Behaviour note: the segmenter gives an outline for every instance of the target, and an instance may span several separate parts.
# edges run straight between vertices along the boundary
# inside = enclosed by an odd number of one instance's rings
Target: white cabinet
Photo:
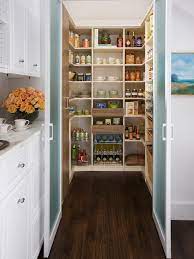
[[[34,1],[26,0],[10,0],[9,11],[10,17],[9,21],[10,49],[10,55],[8,73],[24,75],[38,77],[40,76],[40,0],[32,0]]]
[[[10,6],[11,8],[10,17],[11,27],[10,25],[11,31],[10,30],[11,46],[11,71],[12,73],[21,74],[25,74],[26,72],[26,67],[27,63],[26,56],[26,11],[25,0],[10,0],[11,2]]]
[[[40,74],[40,0],[36,0],[32,1],[28,1],[27,16],[27,40],[28,68],[28,74],[32,76],[39,76]]]
[[[1,254],[0,259],[27,259],[29,254],[29,229],[30,207],[30,202],[29,175],[27,175],[14,189],[4,201],[1,209],[2,221],[2,231],[1,233],[2,237]]]
[[[32,135],[29,133],[30,138],[22,143],[20,143],[6,154],[4,157],[0,157],[0,238],[0,259],[37,259],[43,242],[44,228],[44,171],[42,158],[43,151],[43,147],[40,130]]]

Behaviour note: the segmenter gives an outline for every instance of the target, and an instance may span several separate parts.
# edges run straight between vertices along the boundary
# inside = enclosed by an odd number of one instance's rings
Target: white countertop
[[[19,145],[30,138],[33,135],[41,131],[42,129],[43,121],[35,121],[30,127],[30,128],[22,132],[18,132],[12,131],[6,135],[0,135],[0,140],[5,140],[10,142],[10,145],[6,148],[2,150],[0,150],[0,159],[4,157],[5,153],[6,154],[13,149],[18,145]]]

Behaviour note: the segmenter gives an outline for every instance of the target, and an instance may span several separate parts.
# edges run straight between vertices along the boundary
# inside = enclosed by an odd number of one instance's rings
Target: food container
[[[85,73],[85,81],[91,81],[91,73]]]
[[[69,79],[70,81],[73,80],[74,77],[76,73],[71,71],[69,71]]]
[[[103,125],[103,121],[96,121],[96,125]]]
[[[89,48],[90,43],[88,39],[86,38],[82,40],[82,47],[85,48]]]
[[[104,90],[97,90],[97,97],[100,98],[105,98],[106,96],[106,91]]]
[[[91,64],[91,55],[87,55],[86,58],[86,64]]]
[[[80,56],[77,54],[75,57],[75,64],[80,64]]]
[[[77,76],[77,81],[84,81],[84,73],[78,73]]]
[[[121,121],[121,119],[119,118],[113,118],[113,124],[116,125],[120,125]]]
[[[119,108],[119,102],[117,101],[109,101],[108,104],[108,108],[115,109],[115,108]]]
[[[135,74],[136,81],[141,81],[141,72],[140,71],[136,71]]]
[[[105,125],[111,125],[111,119],[105,119]]]
[[[137,64],[141,64],[142,62],[140,57],[138,55],[135,60],[136,65]]]
[[[80,62],[82,64],[86,64],[86,59],[85,55],[81,55]]]
[[[101,109],[107,108],[107,104],[105,103],[97,103],[96,106],[96,108]]]
[[[133,54],[127,54],[126,57],[126,64],[134,64],[135,62],[135,55]]]
[[[136,73],[133,71],[131,71],[129,75],[130,77],[130,81],[136,81]]]
[[[75,48],[79,48],[80,46],[80,36],[77,34],[75,34],[74,37],[74,46]]]
[[[110,90],[109,93],[110,98],[113,98],[118,97],[118,91],[116,90]]]

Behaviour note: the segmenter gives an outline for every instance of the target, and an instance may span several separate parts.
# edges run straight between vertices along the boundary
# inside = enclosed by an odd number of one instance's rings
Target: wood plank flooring
[[[53,247],[49,259],[164,259],[165,257],[159,238],[152,219],[151,198],[143,179],[139,173],[103,172],[82,172],[76,174],[71,185],[68,195],[64,203],[63,216]],[[187,252],[184,246],[179,246],[180,239],[175,238],[173,244],[175,248],[173,259],[194,259],[193,246]],[[179,229],[174,224],[173,229]],[[177,230],[176,235],[181,234]]]

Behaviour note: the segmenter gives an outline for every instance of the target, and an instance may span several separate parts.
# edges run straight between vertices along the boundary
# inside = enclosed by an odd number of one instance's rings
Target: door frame
[[[44,136],[44,170],[45,174],[44,183],[44,257],[48,258],[61,219],[62,217],[62,144],[60,150],[60,202],[59,206],[60,206],[59,212],[57,216],[56,222],[54,224],[52,231],[50,231],[50,145],[52,130],[51,131],[50,110],[50,53],[51,49],[50,36],[51,36],[50,29],[51,24],[50,9],[50,0],[42,0],[41,3],[41,10],[45,10],[41,15],[41,77],[41,82],[44,87],[45,93],[45,113]],[[60,109],[60,144],[62,139],[62,80],[60,82],[60,103],[59,101]],[[60,78],[62,79],[62,56],[61,54],[60,65]],[[60,19],[60,26],[62,32],[62,19]],[[62,4],[60,1],[56,1],[61,7],[62,7]],[[62,8],[61,8],[60,13],[62,18]],[[62,47],[61,50],[62,53]]]
[[[171,112],[171,35],[172,15],[171,17],[172,9],[172,0],[166,0],[166,8],[165,31],[165,93],[166,115],[166,168],[165,166],[166,172],[165,186],[166,184],[165,202],[166,206],[165,207],[165,234],[161,227],[156,213],[154,209],[154,194],[153,197],[153,218],[164,250],[167,258],[171,258],[171,201],[171,141],[172,135]],[[155,152],[153,152],[153,163],[154,163],[155,159]],[[155,4],[156,0],[154,0],[153,6],[153,10],[155,10]],[[154,76],[157,76],[154,71]],[[155,166],[153,165],[154,170],[155,172]],[[155,41],[155,35],[154,37],[154,43]]]

